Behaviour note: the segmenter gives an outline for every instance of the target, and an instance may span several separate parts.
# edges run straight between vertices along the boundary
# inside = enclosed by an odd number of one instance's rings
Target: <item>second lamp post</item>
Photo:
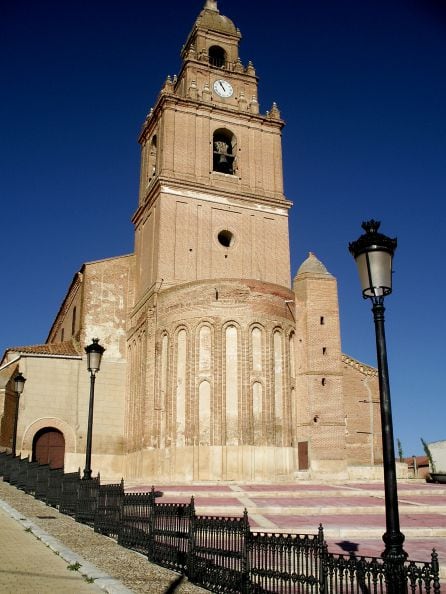
[[[14,378],[14,386],[16,394],[16,405],[15,410],[13,431],[12,442],[12,454],[15,458],[16,454],[17,428],[18,424],[19,402],[21,393],[22,394],[26,380],[26,379],[20,371]]]
[[[404,536],[400,530],[393,429],[384,321],[384,297],[392,293],[392,258],[397,245],[397,240],[388,237],[378,232],[380,222],[372,220],[362,223],[365,233],[357,240],[349,244],[349,249],[356,262],[362,287],[363,298],[371,298],[375,326],[379,384],[384,476],[386,523],[386,531],[383,536],[385,547],[382,557],[397,570],[393,574],[393,594],[399,594],[400,590],[399,570],[407,557],[403,548]]]
[[[100,370],[102,356],[105,350],[106,349],[99,344],[99,339],[93,339],[92,343],[85,348],[85,351],[87,355],[87,367],[90,374],[90,392],[89,405],[88,424],[87,435],[86,452],[85,467],[83,473],[83,479],[91,479],[92,470],[91,465],[92,435],[94,404],[94,393],[96,373]]]

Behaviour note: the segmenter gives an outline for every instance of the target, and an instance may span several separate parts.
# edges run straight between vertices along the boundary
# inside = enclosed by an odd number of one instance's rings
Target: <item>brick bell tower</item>
[[[281,135],[283,123],[275,103],[265,115],[259,114],[258,83],[253,63],[243,64],[239,56],[240,33],[231,20],[220,14],[216,1],[207,0],[181,51],[182,64],[178,76],[168,77],[142,128],[139,141],[142,149],[139,201],[133,220],[135,227],[135,282],[134,305],[127,334],[129,363],[126,419],[127,475],[162,480],[264,480],[292,478],[295,465],[295,365],[293,295],[290,289],[288,211],[291,205],[283,194]]]

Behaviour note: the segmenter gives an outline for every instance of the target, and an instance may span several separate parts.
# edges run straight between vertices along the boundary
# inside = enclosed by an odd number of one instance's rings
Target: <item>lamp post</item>
[[[23,391],[26,379],[19,371],[14,378],[14,384],[16,395],[16,406],[14,420],[13,436],[12,447],[12,454],[15,458],[16,454],[16,449],[17,431],[19,408],[19,402],[20,396]]]
[[[87,433],[86,454],[85,467],[83,473],[83,479],[91,479],[92,472],[91,467],[92,432],[93,422],[94,398],[94,391],[96,374],[100,369],[101,360],[105,349],[102,345],[99,344],[99,339],[95,338],[85,349],[87,356],[87,367],[90,374],[90,394],[89,403],[88,426]]]
[[[404,536],[400,530],[393,429],[384,321],[384,298],[392,292],[392,259],[398,242],[378,232],[380,222],[373,220],[362,222],[362,228],[366,231],[359,239],[349,244],[349,249],[357,264],[362,290],[363,297],[371,299],[375,326],[379,381],[384,477],[386,520],[386,531],[382,537],[385,545],[385,549],[381,556],[397,571],[391,571],[394,589],[391,591],[398,594],[403,587],[399,571],[408,555],[403,548]]]

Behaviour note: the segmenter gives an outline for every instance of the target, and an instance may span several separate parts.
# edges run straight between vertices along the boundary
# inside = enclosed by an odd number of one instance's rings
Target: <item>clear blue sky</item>
[[[394,293],[386,301],[386,324],[395,436],[401,439],[405,455],[421,453],[420,436],[429,441],[446,439],[446,397],[445,393],[446,325],[443,304],[446,292],[443,236],[446,219],[446,12],[441,0],[288,0],[275,2],[219,0],[219,11],[233,19],[242,32],[241,56],[244,63],[251,58],[260,78],[260,105],[263,113],[276,100],[287,124],[284,130],[284,167],[286,196],[294,202],[290,222],[293,275],[309,251],[313,251],[338,279],[344,352],[372,365],[376,361],[371,305],[362,300],[355,265],[347,250],[348,242],[359,237],[362,219],[380,218],[383,232],[399,239],[394,265]],[[2,77],[0,135],[1,248],[0,347],[43,343],[70,281],[83,262],[132,252],[133,232],[130,218],[136,207],[139,163],[138,131],[166,76],[179,71],[179,52],[205,0],[154,2],[147,0],[14,0],[3,5],[0,21]]]

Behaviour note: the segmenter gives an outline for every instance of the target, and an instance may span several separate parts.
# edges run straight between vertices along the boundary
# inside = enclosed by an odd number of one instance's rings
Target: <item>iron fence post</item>
[[[250,586],[249,565],[248,550],[248,543],[250,535],[250,528],[247,509],[245,507],[243,517],[245,526],[243,543],[242,548],[242,553],[241,568],[242,572],[241,581],[242,581],[241,588],[242,594],[250,594],[251,589]]]
[[[319,594],[326,594],[326,586],[327,564],[326,562],[327,558],[327,546],[324,537],[323,527],[320,523],[318,530],[318,546],[319,568]]]

